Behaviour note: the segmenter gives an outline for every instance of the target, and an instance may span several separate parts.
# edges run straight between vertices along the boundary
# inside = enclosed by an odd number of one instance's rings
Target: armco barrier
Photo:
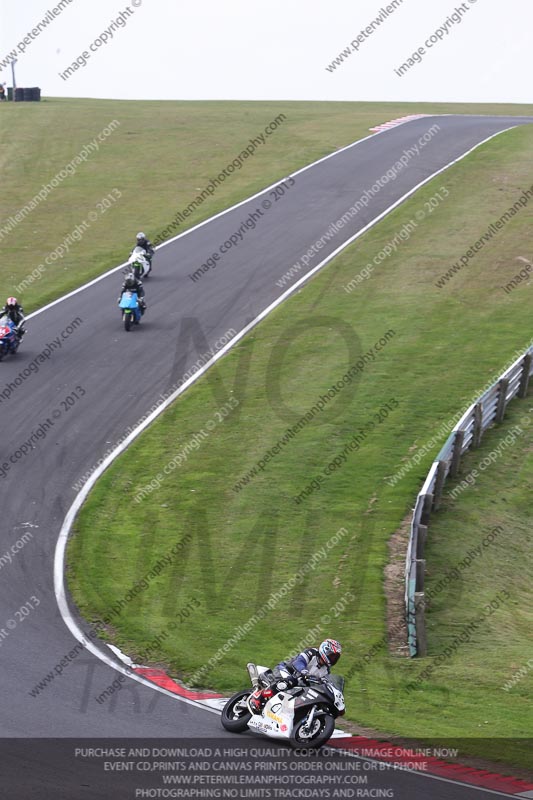
[[[462,455],[469,449],[479,446],[482,437],[487,428],[502,421],[508,404],[515,397],[526,397],[530,378],[533,373],[533,345],[509,367],[490,388],[479,397],[465,412],[453,430],[433,463],[416,501],[411,522],[411,528],[407,551],[405,575],[405,603],[409,651],[410,657],[426,655],[425,606],[424,580],[425,568],[424,552],[430,513],[438,509],[446,478],[457,475]]]

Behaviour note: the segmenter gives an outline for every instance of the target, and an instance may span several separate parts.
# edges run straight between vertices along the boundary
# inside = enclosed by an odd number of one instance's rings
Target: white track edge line
[[[299,286],[331,260],[337,254],[347,247],[421,187],[439,174],[468,156],[472,152],[495,137],[516,127],[512,126],[488,137],[417,185],[336,250],[283,293],[240,331],[207,362],[127,436],[92,474],[76,496],[66,515],[61,527],[54,555],[54,591],[59,610],[65,624],[76,639],[98,658],[114,669],[158,691],[198,707],[212,710],[193,701],[170,692],[136,675],[131,674],[93,644],[84,634],[70,613],[64,585],[64,560],[67,542],[72,524],[86,497],[98,479],[118,456],[178,397],[265,317],[295,291]],[[49,305],[55,305],[59,300]]]

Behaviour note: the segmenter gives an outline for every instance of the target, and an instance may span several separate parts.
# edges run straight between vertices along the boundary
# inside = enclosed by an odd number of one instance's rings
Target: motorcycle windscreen
[[[331,674],[327,677],[327,681],[334,685],[340,692],[344,693],[344,689],[345,681],[344,677],[336,674]]]
[[[136,309],[138,305],[137,292],[123,292],[119,305],[120,308],[125,309]]]

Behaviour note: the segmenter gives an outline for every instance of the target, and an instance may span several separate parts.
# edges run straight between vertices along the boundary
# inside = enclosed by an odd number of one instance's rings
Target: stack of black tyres
[[[40,87],[22,88],[17,87],[15,90],[15,101],[41,101],[41,91]],[[8,99],[12,99],[13,91],[11,87],[8,87]]]

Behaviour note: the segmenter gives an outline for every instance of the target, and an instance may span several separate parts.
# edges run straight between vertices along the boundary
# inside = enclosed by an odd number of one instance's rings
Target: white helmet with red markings
[[[323,663],[329,667],[331,667],[336,664],[339,659],[342,652],[341,644],[338,641],[328,638],[321,643],[318,649]]]

